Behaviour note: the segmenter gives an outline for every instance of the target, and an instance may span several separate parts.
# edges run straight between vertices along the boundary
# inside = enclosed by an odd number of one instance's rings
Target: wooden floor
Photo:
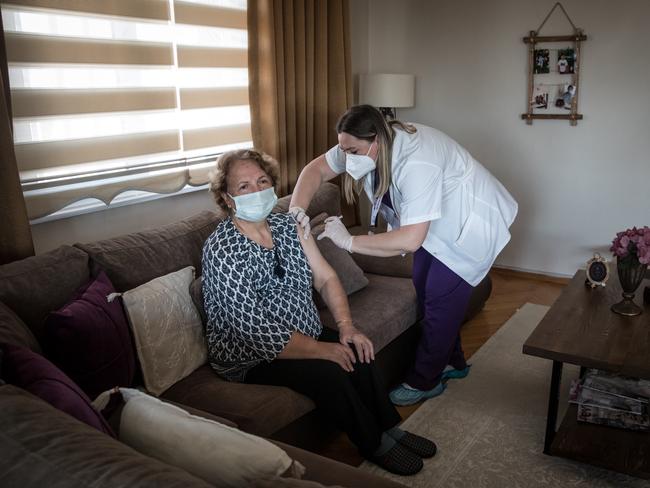
[[[560,294],[562,289],[569,281],[568,279],[553,278],[544,276],[501,269],[493,269],[490,273],[493,285],[492,292],[482,311],[470,321],[463,325],[461,332],[463,346],[465,354],[468,359],[522,306],[527,302],[550,306]],[[341,434],[321,450],[319,454],[356,466],[360,464],[362,459],[345,434]],[[419,405],[397,408],[404,420],[418,409]]]

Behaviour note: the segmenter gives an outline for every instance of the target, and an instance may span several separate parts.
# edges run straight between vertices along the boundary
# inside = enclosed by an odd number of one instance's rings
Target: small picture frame
[[[550,72],[550,58],[549,49],[537,49],[534,53],[535,64],[534,65],[534,74],[544,74]]]
[[[605,287],[610,275],[609,267],[607,261],[598,253],[594,253],[593,257],[587,262],[586,269],[586,277],[585,284],[592,288],[601,287]]]
[[[542,84],[536,84],[533,91],[533,95],[531,101],[531,106],[533,110],[537,113],[541,112],[548,110],[549,106],[549,94],[548,85]]]
[[[557,52],[557,72],[560,74],[573,74],[575,69],[575,61],[576,57],[575,50],[571,48],[567,48],[565,49],[559,49]]]
[[[568,110],[572,110],[572,101],[576,93],[575,85],[568,83],[559,86],[558,89],[554,104],[555,107],[562,108]]]

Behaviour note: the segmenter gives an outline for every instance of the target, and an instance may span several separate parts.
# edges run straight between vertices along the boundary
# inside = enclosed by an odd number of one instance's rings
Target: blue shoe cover
[[[448,366],[443,372],[441,377],[441,381],[446,381],[450,379],[458,379],[465,378],[469,373],[471,365],[467,365],[464,369],[459,370]]]
[[[441,382],[430,390],[419,390],[408,387],[403,384],[399,386],[390,392],[389,396],[392,403],[399,406],[405,406],[414,404],[426,399],[432,398],[441,394],[447,386]]]

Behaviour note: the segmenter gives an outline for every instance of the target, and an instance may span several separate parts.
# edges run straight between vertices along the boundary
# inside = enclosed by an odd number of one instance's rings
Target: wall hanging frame
[[[578,112],[578,106],[581,59],[581,43],[588,40],[582,29],[577,28],[559,1],[551,9],[537,30],[531,31],[522,41],[528,45],[528,75],[527,98],[527,112],[520,115],[529,126],[536,119],[569,120],[572,126],[577,125],[578,120],[583,119],[583,114]],[[571,35],[540,36],[540,32],[548,20],[558,7],[574,29]]]

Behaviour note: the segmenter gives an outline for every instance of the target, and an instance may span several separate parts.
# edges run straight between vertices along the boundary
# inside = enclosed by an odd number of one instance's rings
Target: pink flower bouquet
[[[641,264],[650,264],[650,227],[645,226],[638,229],[635,227],[622,232],[618,232],[612,243],[610,251],[622,261],[629,257],[632,258],[636,257]]]

